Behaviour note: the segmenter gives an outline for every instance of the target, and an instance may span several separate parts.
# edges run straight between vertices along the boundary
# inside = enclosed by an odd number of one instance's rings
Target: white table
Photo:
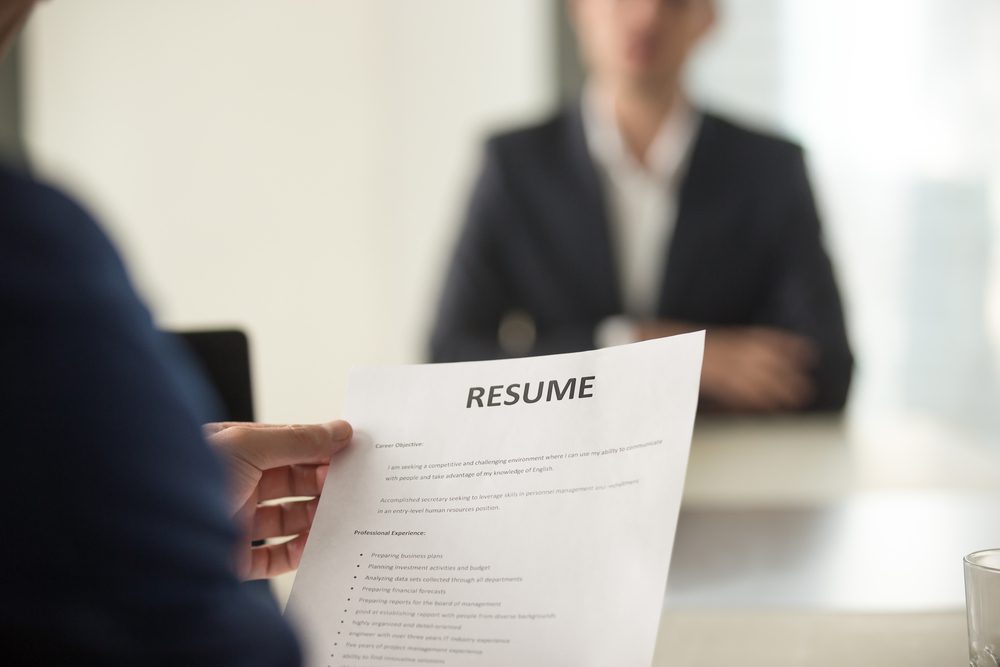
[[[965,664],[967,659],[961,557],[970,550],[1000,544],[1000,452],[974,434],[915,416],[899,416],[873,424],[814,417],[700,420],[696,430],[674,560],[655,661],[656,667],[826,665],[934,667]]]
[[[662,619],[654,667],[827,667],[958,667],[967,664],[965,613],[881,614],[762,612],[703,611],[699,612],[667,612]]]
[[[1000,545],[1000,494],[931,491],[869,492],[842,500],[813,504],[727,508],[686,508],[681,512],[666,599],[667,609],[719,608],[911,613],[965,608],[962,561],[964,555],[988,546]]]

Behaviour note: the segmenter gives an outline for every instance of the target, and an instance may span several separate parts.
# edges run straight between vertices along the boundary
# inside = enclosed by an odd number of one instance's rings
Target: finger
[[[797,405],[799,398],[808,393],[811,387],[811,381],[806,375],[803,368],[793,359],[785,354],[767,345],[755,345],[747,353],[745,363],[740,369],[741,378],[758,397],[772,409]]]
[[[805,375],[780,363],[772,364],[762,354],[746,354],[742,364],[715,378],[711,387],[704,386],[703,389],[708,396],[718,401],[725,407],[736,410],[770,411],[800,407],[808,402],[812,394],[812,383]]]
[[[258,489],[259,497],[262,501],[293,497],[318,496],[322,489],[329,467],[329,465],[303,465],[285,466],[264,471],[258,483]]]
[[[755,403],[757,409],[766,410],[775,410],[802,408],[812,398],[813,386],[812,381],[803,373],[782,367],[759,366],[748,371],[745,380],[748,387],[747,392]]]
[[[215,432],[210,438],[212,442],[225,450],[229,455],[245,461],[261,470],[299,464],[327,464],[332,455],[349,444],[352,433],[351,425],[344,421],[336,421],[325,424],[272,426],[251,424],[239,424],[225,427]]]
[[[252,530],[252,539],[257,540],[293,536],[306,532],[310,529],[318,504],[318,499],[313,499],[308,501],[284,503],[279,505],[270,505],[260,506],[256,508]]]
[[[202,426],[203,432],[206,436],[214,434],[225,429],[237,427],[251,429],[270,429],[283,428],[291,426],[287,424],[277,424],[257,422],[222,421],[224,422],[213,422],[207,423]],[[325,424],[328,425],[347,423],[342,420],[336,420]],[[291,425],[292,426],[302,426],[300,425]]]
[[[772,328],[759,328],[754,330],[754,338],[756,342],[765,344],[778,353],[795,360],[799,365],[812,366],[818,361],[818,350],[814,341],[807,337],[784,330]]]
[[[254,429],[261,428],[273,428],[282,425],[259,423],[261,422],[246,422],[226,421],[224,422],[214,422],[203,424],[202,428],[203,434],[207,437],[211,436],[223,430],[231,428],[238,428]]]
[[[248,567],[244,577],[249,580],[271,578],[297,569],[301,561],[302,553],[309,533],[304,533],[291,540],[280,544],[255,547],[251,549]]]
[[[773,341],[766,342],[758,340],[747,346],[743,361],[743,366],[749,369],[766,372],[781,378],[805,375],[811,366],[799,353],[788,348],[778,345]]]
[[[701,386],[701,395],[712,403],[725,410],[747,410],[756,409],[755,404],[757,393],[743,371],[735,370],[728,372],[713,373],[711,377],[706,380],[705,376],[707,365],[703,369],[703,380]]]
[[[757,356],[753,358],[757,365],[757,370],[770,376],[770,382],[788,387],[791,392],[797,394],[809,393],[814,385],[809,373],[810,364],[805,363],[805,358],[795,352],[790,352],[788,348],[780,348],[766,346],[759,348]]]
[[[745,376],[731,378],[726,384],[720,386],[715,396],[716,400],[726,409],[736,411],[767,411],[773,409],[772,405],[767,396],[763,394],[757,384]]]

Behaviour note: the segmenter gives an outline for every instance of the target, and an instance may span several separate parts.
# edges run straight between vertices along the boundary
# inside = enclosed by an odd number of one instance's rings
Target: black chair
[[[227,421],[255,421],[250,366],[249,343],[246,334],[239,330],[206,330],[202,331],[176,332],[175,334],[189,351],[215,389],[221,401],[225,413],[222,418]]]

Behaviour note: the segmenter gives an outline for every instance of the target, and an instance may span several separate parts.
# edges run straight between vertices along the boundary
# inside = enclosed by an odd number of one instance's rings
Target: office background
[[[313,421],[338,414],[347,371],[354,364],[420,362],[442,270],[487,133],[541,117],[574,90],[579,80],[560,2],[532,0],[424,0],[278,4],[261,0],[148,0],[140,4],[90,0],[41,4],[20,51],[19,67],[3,73],[5,91],[15,87],[20,72],[20,103],[1,105],[3,151],[16,153],[20,137],[36,170],[78,194],[108,226],[164,326],[178,329],[238,324],[252,335],[259,416],[268,421]],[[701,51],[690,78],[695,99],[756,124],[790,134],[807,146],[859,364],[849,415],[857,428],[875,428],[887,414],[903,415],[922,430],[942,425],[967,432],[972,440],[996,447],[1000,314],[1000,6],[994,0],[724,0],[718,29]]]

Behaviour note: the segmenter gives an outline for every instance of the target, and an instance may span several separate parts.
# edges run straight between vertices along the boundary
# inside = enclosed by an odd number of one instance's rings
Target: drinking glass
[[[1000,548],[975,552],[965,557],[964,562],[970,658],[969,667],[1000,667]]]

